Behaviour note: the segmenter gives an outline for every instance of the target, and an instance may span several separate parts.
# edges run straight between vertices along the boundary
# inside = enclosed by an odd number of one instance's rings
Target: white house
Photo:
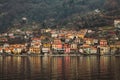
[[[120,28],[120,20],[114,20],[114,25],[116,28]]]

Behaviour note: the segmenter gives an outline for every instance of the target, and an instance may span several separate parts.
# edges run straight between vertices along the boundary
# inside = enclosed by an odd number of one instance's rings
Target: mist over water
[[[21,57],[1,56],[0,59],[0,80],[120,80],[120,57],[108,56],[96,57],[98,56],[75,56],[53,57],[55,56],[50,57],[42,56],[43,57],[38,56],[34,56],[30,57],[31,56]]]

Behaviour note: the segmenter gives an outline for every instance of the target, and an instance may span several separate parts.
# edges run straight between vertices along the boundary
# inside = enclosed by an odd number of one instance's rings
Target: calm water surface
[[[87,56],[83,57],[77,56],[72,57],[68,56],[62,57],[44,57],[46,56],[41,57],[37,56],[38,57],[33,56],[35,57],[15,57],[6,56],[6,57],[1,56],[0,59],[0,80],[120,80],[120,57],[115,57],[105,56],[101,57],[93,56]]]

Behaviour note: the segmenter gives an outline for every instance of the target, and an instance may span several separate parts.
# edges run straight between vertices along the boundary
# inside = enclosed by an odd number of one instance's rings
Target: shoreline
[[[116,55],[110,55],[112,54],[108,55],[103,55],[91,54],[93,55],[89,54],[84,54],[86,55],[78,54],[49,54],[45,55],[0,55],[0,57],[5,56],[11,56],[15,57],[13,56],[18,57],[30,56],[30,57],[34,56],[38,56],[43,57],[41,56],[45,57],[46,55],[46,57],[49,56],[47,57],[51,56],[56,57],[69,56],[99,56],[97,57],[104,56],[120,56],[120,54]]]

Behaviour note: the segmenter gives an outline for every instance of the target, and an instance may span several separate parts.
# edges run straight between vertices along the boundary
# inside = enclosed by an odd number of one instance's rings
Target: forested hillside
[[[28,19],[28,23],[36,22],[42,24],[43,27],[49,27],[53,28],[57,26],[62,27],[73,27],[78,29],[86,27],[97,27],[106,25],[110,25],[112,24],[112,20],[119,18],[120,18],[120,1],[118,0],[0,0],[0,31],[4,31],[5,30],[9,27],[13,26],[14,24],[18,24],[21,22],[21,18],[24,17],[25,17]]]

